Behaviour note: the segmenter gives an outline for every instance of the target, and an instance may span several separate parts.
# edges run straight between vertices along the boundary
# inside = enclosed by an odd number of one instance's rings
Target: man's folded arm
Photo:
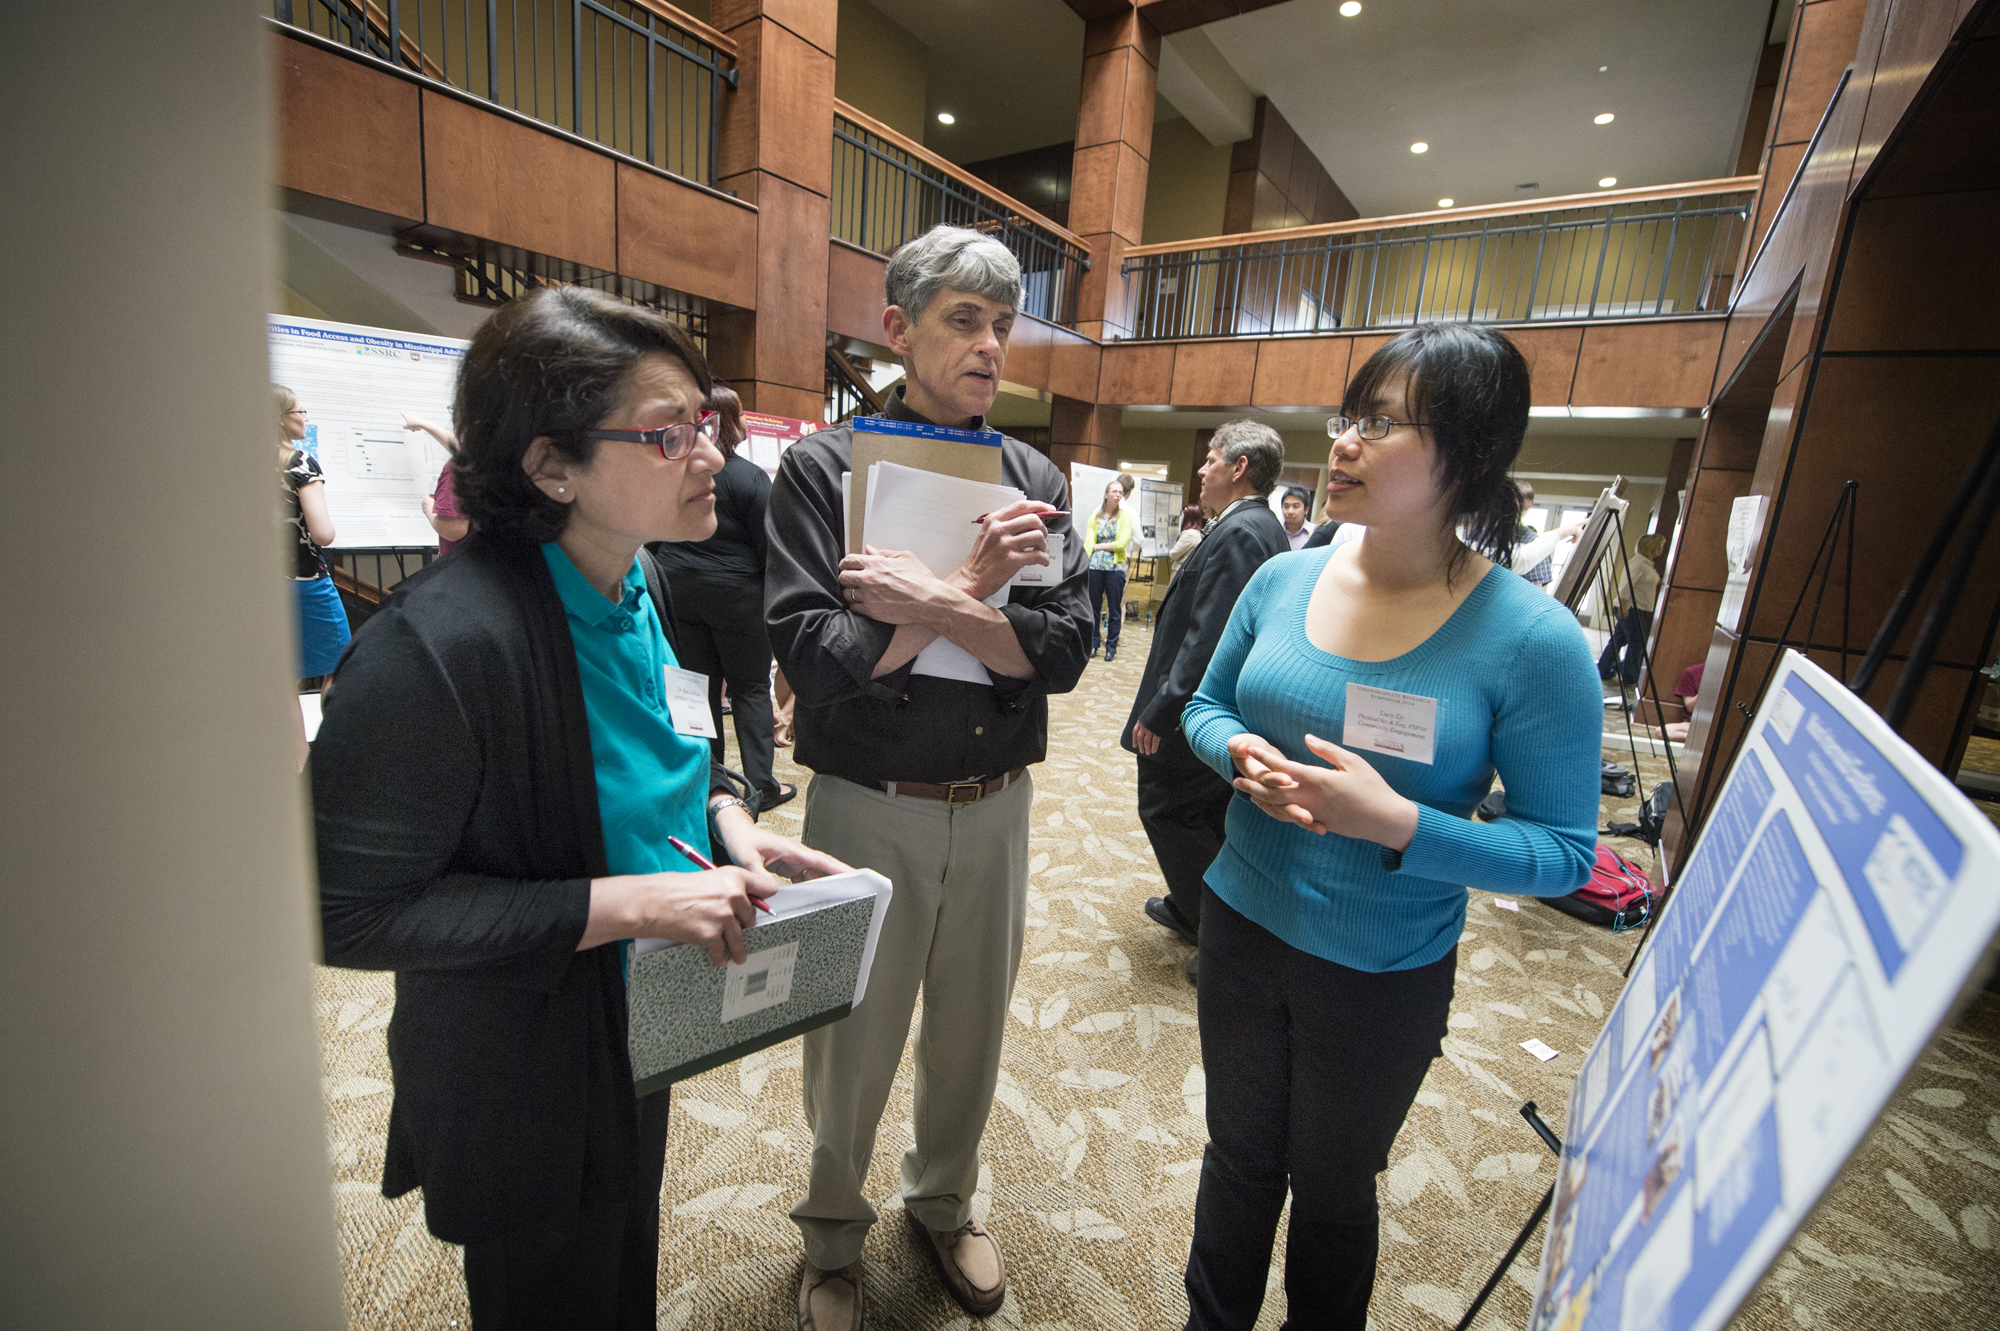
[[[767,514],[768,559],[765,582],[765,611],[772,650],[793,690],[808,704],[822,706],[864,697],[892,700],[900,696],[908,679],[908,661],[877,679],[875,673],[896,636],[896,627],[861,616],[847,606],[838,581],[843,525],[839,476],[828,476],[820,459],[809,460],[797,447],[786,452],[771,492]]]

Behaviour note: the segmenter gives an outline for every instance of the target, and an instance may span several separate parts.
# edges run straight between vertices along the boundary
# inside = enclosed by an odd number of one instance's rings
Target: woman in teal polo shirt
[[[771,873],[813,878],[846,866],[758,827],[708,750],[704,683],[678,677],[664,584],[642,543],[702,539],[714,531],[713,476],[723,463],[703,401],[713,384],[702,356],[682,329],[658,314],[585,288],[533,291],[506,306],[478,331],[462,367],[455,411],[458,498],[476,530],[452,555],[407,582],[363,628],[341,668],[311,760],[327,962],[397,972],[397,1008],[387,1035],[396,1092],[385,1151],[384,1194],[423,1188],[430,1232],[463,1248],[474,1328],[652,1328],[668,1093],[635,1098],[626,1039],[624,964],[631,939],[664,939],[703,945],[717,964],[742,958],[754,900],[776,890]],[[699,871],[671,846],[676,837],[731,864]]]

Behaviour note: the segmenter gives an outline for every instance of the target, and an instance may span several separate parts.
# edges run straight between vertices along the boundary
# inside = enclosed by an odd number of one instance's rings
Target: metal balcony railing
[[[1682,316],[1726,310],[1752,213],[1755,178],[1733,179],[1550,200],[1533,209],[1461,209],[1418,220],[1383,219],[1134,249],[1121,264],[1132,340],[1157,340],[1399,328],[1429,320],[1509,323]]]
[[[274,0],[274,15],[280,22],[304,29],[704,185],[716,185],[721,92],[737,85],[733,48],[669,6],[643,0]]]
[[[1082,275],[1089,268],[1088,250],[1076,235],[962,171],[892,129],[839,102],[833,125],[832,235],[844,241],[884,255],[940,223],[972,228],[995,237],[1017,257],[1023,270],[1023,312],[1052,323],[1073,327]]]

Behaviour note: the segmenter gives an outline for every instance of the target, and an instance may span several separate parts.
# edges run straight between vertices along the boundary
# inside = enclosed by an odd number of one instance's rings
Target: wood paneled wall
[[[293,196],[336,205],[342,217],[391,232],[419,224],[639,278],[721,304],[754,308],[758,302],[756,247],[758,212],[754,207],[623,161],[459,97],[418,86],[364,62],[282,34],[272,36],[279,82],[280,136],[277,182]]]
[[[1796,7],[1770,111],[1762,159],[1759,210],[1749,241],[1751,255],[1764,237],[1846,66],[1854,60],[1869,0],[1803,0]]]
[[[1354,220],[1361,215],[1311,150],[1265,96],[1255,102],[1252,136],[1233,145],[1222,233],[1232,235],[1288,227]]]
[[[1768,240],[1745,281],[1724,336],[1717,383],[1723,386],[1704,432],[1688,508],[1660,614],[1655,656],[1666,671],[1705,648],[1706,669],[1683,774],[1683,791],[1698,821],[1746,725],[1738,704],[1753,709],[1794,607],[1806,604],[1787,641],[1802,647],[1820,577],[1807,578],[1844,481],[1859,482],[1852,585],[1843,547],[1831,570],[1808,654],[1832,671],[1850,673],[1934,530],[2000,407],[2000,249],[1991,244],[2000,207],[2000,0],[1870,0],[1858,18],[1852,76],[1810,143],[1797,190],[1771,220]],[[1944,771],[1955,771],[2000,612],[2000,537],[1990,537],[1903,735]],[[1740,623],[1714,624],[1727,501],[1739,493],[1763,496],[1767,504]],[[1835,0],[1803,5],[1794,36],[1846,21]],[[1918,621],[1913,620],[1866,700],[1884,706]],[[1792,89],[1827,81],[1800,60],[1811,44],[1797,39]],[[1669,825],[1668,851],[1677,862],[1687,839],[1677,820]],[[1841,609],[1852,605],[1843,665]]]
[[[1166,405],[1212,409],[1290,406],[1336,408],[1351,374],[1395,335],[1366,334],[1274,339],[1232,339],[1163,343],[1115,343],[1105,346],[1097,400],[1116,405]],[[1537,406],[1695,408],[1705,405],[1725,330],[1722,318],[1502,329],[1530,362]]]

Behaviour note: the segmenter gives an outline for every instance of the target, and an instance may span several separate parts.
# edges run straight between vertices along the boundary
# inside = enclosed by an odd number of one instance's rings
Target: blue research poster
[[[1847,1160],[1960,994],[2000,924],[2000,831],[1839,682],[1794,652],[1787,652],[1672,900],[1575,1083],[1531,1324],[1538,1331],[1713,1331],[1728,1320]]]
[[[327,321],[270,315],[269,354],[272,380],[291,389],[310,415],[306,446],[324,471],[329,514],[337,531],[336,548],[437,545],[437,538],[421,512],[421,499],[432,492],[448,455],[429,435],[405,429],[405,413],[449,429],[458,371],[469,343],[455,339]]]

